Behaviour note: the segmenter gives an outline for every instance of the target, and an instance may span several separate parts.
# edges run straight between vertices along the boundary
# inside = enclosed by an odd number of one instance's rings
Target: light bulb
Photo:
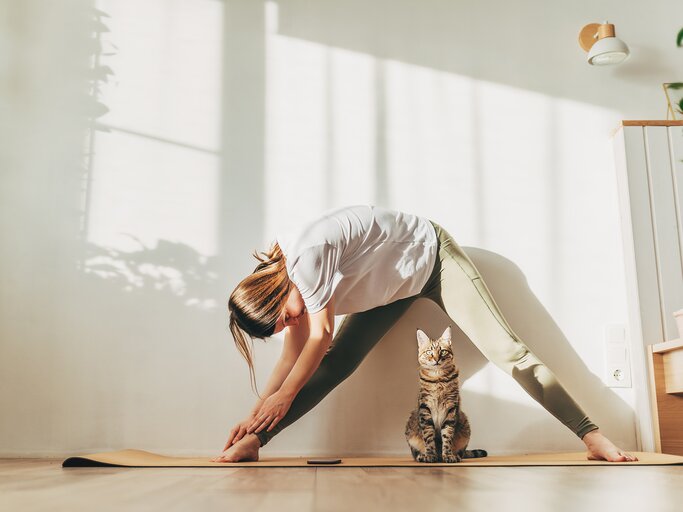
[[[617,64],[621,62],[627,58],[628,54],[621,52],[612,52],[594,56],[589,62],[593,65],[597,65],[599,66],[604,65],[608,65]]]

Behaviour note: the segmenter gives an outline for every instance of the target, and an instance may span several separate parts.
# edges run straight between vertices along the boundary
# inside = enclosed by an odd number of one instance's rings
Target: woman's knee
[[[531,354],[528,348],[522,343],[511,337],[508,343],[503,343],[489,350],[482,350],[488,359],[504,369],[508,373],[512,373],[513,368],[527,359]]]

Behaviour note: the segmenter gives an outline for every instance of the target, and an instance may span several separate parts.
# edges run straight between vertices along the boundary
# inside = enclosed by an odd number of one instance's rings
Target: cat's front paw
[[[426,463],[433,463],[438,462],[438,457],[435,453],[433,454],[426,454],[420,453],[422,454],[417,455],[416,460],[417,462]]]
[[[457,463],[461,461],[462,459],[459,455],[455,454],[443,454],[442,458],[444,463]]]

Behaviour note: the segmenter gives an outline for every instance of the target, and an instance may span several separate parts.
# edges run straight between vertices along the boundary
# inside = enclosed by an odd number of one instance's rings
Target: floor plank
[[[99,510],[182,511],[196,509],[205,511],[248,510],[256,512],[276,510],[280,512],[371,510],[375,512],[407,510],[452,511],[464,512],[486,510],[545,512],[549,510],[600,510],[678,512],[683,501],[683,466],[576,467],[311,468],[61,468],[59,461],[45,460],[0,459],[0,510],[45,511],[92,508]]]

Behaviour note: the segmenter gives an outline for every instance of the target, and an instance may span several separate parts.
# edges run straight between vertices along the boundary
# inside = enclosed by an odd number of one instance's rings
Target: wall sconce
[[[606,21],[602,24],[594,23],[584,26],[579,35],[579,45],[588,53],[587,58],[587,62],[592,65],[605,65],[618,64],[627,58],[630,52],[628,46],[622,41],[615,37],[615,32],[614,25]]]

